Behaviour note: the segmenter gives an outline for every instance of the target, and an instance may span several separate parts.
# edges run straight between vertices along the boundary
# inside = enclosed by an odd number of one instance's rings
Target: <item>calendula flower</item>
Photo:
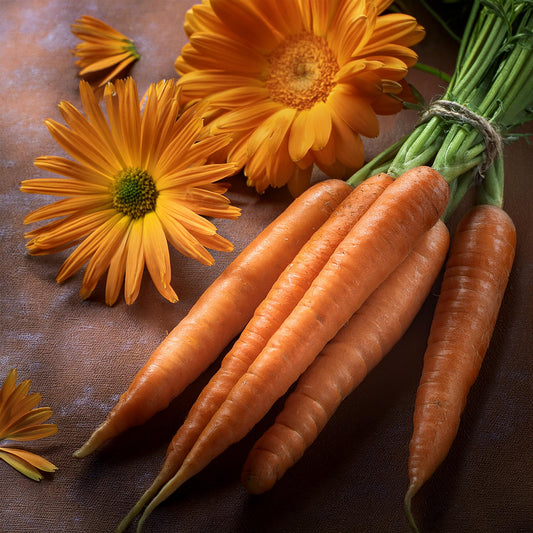
[[[233,245],[218,234],[216,226],[205,217],[237,218],[241,212],[224,196],[228,186],[216,182],[236,172],[233,164],[205,164],[210,154],[230,142],[227,136],[215,136],[196,142],[201,136],[203,121],[194,106],[181,114],[178,90],[174,79],[150,85],[142,111],[134,79],[128,78],[105,86],[104,99],[108,120],[87,82],[80,81],[80,94],[86,117],[68,102],[61,102],[59,107],[67,127],[50,119],[45,122],[53,138],[74,160],[58,156],[37,157],[36,167],[58,174],[60,178],[38,178],[22,181],[22,192],[53,195],[65,198],[26,215],[25,223],[58,218],[25,234],[30,254],[50,254],[78,245],[59,270],[57,281],[62,282],[86,264],[80,295],[85,299],[92,293],[98,281],[107,269],[106,304],[115,304],[123,282],[126,303],[132,303],[138,295],[145,264],[158,291],[172,303],[178,299],[170,285],[171,271],[168,241],[180,252],[207,265],[213,264],[214,260],[207,250],[232,251]]]
[[[80,69],[79,76],[86,78],[96,78],[96,85],[101,87],[124,71],[129,66],[140,58],[133,41],[101,20],[84,14],[71,27],[72,33],[82,41],[72,51],[75,57],[79,58],[75,63]]]
[[[5,440],[16,441],[29,441],[43,438],[57,433],[57,424],[43,424],[53,413],[49,407],[36,408],[41,400],[41,395],[37,393],[28,394],[31,383],[29,379],[16,384],[17,374],[16,369],[10,369],[0,391],[0,442]],[[50,472],[57,470],[56,466],[42,457],[26,450],[2,446],[0,450],[0,458],[28,477],[37,481],[43,478],[41,471]]]
[[[190,103],[204,98],[210,102],[210,127],[212,132],[229,131],[235,139],[224,155],[244,169],[249,184],[261,192],[269,186],[279,187],[285,184],[296,194],[308,186],[313,166],[317,166],[330,177],[345,177],[363,164],[364,154],[361,136],[374,137],[380,132],[376,114],[393,114],[402,108],[400,100],[409,92],[403,80],[409,67],[415,64],[418,56],[409,48],[424,37],[424,31],[414,18],[403,14],[381,14],[393,0],[204,0],[186,13],[185,31],[189,39],[175,63],[184,100]]]

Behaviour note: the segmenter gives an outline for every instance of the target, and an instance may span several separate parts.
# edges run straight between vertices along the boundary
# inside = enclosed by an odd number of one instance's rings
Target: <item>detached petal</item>
[[[39,471],[49,472],[53,472],[57,470],[56,466],[47,460],[40,456],[31,452],[14,448],[0,447],[0,458],[24,475],[36,481],[40,481],[44,476]]]

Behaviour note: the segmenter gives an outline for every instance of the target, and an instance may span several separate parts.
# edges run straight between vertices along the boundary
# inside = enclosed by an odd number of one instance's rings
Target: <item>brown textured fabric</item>
[[[172,254],[173,285],[181,300],[173,306],[161,298],[146,277],[137,303],[106,308],[101,285],[87,302],[78,299],[81,273],[60,286],[53,280],[66,254],[30,258],[25,252],[22,217],[44,202],[42,198],[18,192],[21,179],[43,175],[32,164],[36,156],[61,153],[42,123],[47,116],[62,121],[56,106],[63,98],[79,106],[77,70],[70,50],[79,42],[70,32],[70,24],[83,13],[98,16],[135,40],[142,57],[132,70],[142,92],[154,81],[175,76],[173,63],[185,41],[182,19],[193,0],[124,1],[2,0],[0,7],[0,93],[3,99],[0,134],[1,211],[0,234],[0,314],[1,318],[0,379],[13,367],[18,367],[19,379],[32,379],[32,390],[43,394],[42,404],[51,406],[60,431],[53,437],[20,445],[45,456],[60,468],[40,483],[30,481],[0,461],[0,533],[46,532],[111,532],[157,474],[168,443],[195,398],[215,368],[210,369],[163,412],[142,427],[132,429],[83,461],[71,456],[106,415],[147,357],[236,253],[290,202],[285,190],[270,191],[260,198],[243,184],[242,177],[232,178],[231,201],[244,209],[239,221],[217,221],[221,234],[236,243],[234,254],[216,254],[216,266],[209,268]],[[153,513],[146,525],[146,532],[296,533],[391,532],[407,530],[401,502],[407,485],[407,459],[413,403],[426,339],[438,289],[437,285],[402,341],[343,404],[309,451],[272,491],[259,497],[249,497],[239,483],[239,474],[248,450],[272,420],[276,409],[248,437],[230,449]],[[519,241],[516,259],[496,330],[478,381],[473,387],[457,439],[446,461],[416,497],[412,506],[422,529],[433,533],[533,531],[531,360],[533,317],[531,285],[532,265],[531,167],[533,163],[532,147],[522,140],[506,148],[506,208],[516,223]],[[416,48],[423,62],[451,71],[457,47],[418,7],[421,22],[430,30],[427,39]],[[382,119],[382,135],[366,143],[369,158],[411,129],[417,117],[412,111]],[[415,70],[408,77],[428,99],[441,94],[439,81]]]

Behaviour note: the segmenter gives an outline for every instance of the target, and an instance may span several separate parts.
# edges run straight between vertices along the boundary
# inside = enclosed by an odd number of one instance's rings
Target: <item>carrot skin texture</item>
[[[163,487],[146,508],[139,523],[139,528],[154,508],[171,494],[182,484],[200,471],[232,444],[242,439],[296,380],[329,341],[383,280],[402,262],[419,240],[437,221],[446,207],[449,196],[449,186],[439,173],[428,167],[417,167],[406,172],[390,185],[363,216],[338,247],[299,303],[279,328],[253,363],[233,388],[224,402],[209,422],[173,478]]]
[[[494,329],[514,259],[516,244],[516,231],[512,220],[501,208],[490,205],[479,205],[472,208],[459,222],[453,239],[438,301],[436,306],[425,353],[422,373],[416,396],[413,420],[413,432],[409,447],[410,451],[408,463],[409,485],[404,501],[407,518],[413,530],[418,531],[411,512],[411,499],[445,459],[456,436],[469,391],[477,377]]]
[[[393,180],[384,174],[377,177],[369,183],[365,182],[361,188],[353,191],[333,212],[328,219],[314,234],[282,273],[265,298],[257,308],[253,316],[230,351],[225,357],[220,369],[200,395],[197,401],[191,410],[191,416],[199,416],[198,425],[184,443],[177,438],[171,442],[170,449],[177,453],[177,446],[182,445],[180,464],[194,443],[199,434],[238,379],[246,370],[303,295],[338,244],[356,222],[374,201]],[[214,393],[219,397],[214,402],[210,395]],[[183,427],[187,426],[187,419]]]
[[[351,192],[337,207],[331,214],[326,222],[313,234],[294,259],[280,275],[265,298],[259,305],[254,314],[231,349],[224,358],[220,368],[200,394],[183,423],[170,443],[162,469],[152,485],[145,493],[129,517],[148,501],[164,483],[174,475],[211,417],[221,405],[231,389],[264,347],[271,336],[278,328],[296,305],[338,245],[363,214],[393,180],[385,174],[379,174],[366,180]]]
[[[288,397],[282,410],[273,424],[254,445],[243,467],[241,481],[251,494],[260,494],[271,489],[278,480],[298,461],[313,442],[345,398],[355,389],[401,338],[422,306],[444,262],[449,247],[449,233],[445,224],[440,220],[422,238],[416,247],[389,277],[375,290],[361,307],[326,346],[300,378],[295,389]]]
[[[109,439],[118,435],[130,427],[144,423],[157,412],[163,409],[208,367],[217,358],[228,343],[240,332],[279,275],[317,228],[321,226],[338,204],[351,192],[352,188],[341,180],[331,179],[317,183],[299,196],[243,250],[202,295],[188,313],[163,341],[136,375],[131,384],[106,419],[95,431],[84,445],[73,454],[77,457],[85,457]]]

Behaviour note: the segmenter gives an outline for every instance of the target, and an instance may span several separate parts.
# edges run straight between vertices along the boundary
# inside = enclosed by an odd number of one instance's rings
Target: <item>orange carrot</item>
[[[300,378],[294,391],[289,396],[282,410],[273,424],[257,442],[252,449],[243,468],[241,480],[250,493],[259,494],[269,490],[301,457],[305,451],[314,441],[341,403],[363,380],[401,338],[422,306],[444,262],[449,244],[449,234],[445,224],[440,221],[424,235],[415,248],[393,273],[377,288],[348,322],[326,346]]]
[[[477,377],[493,331],[514,258],[516,243],[516,232],[512,220],[500,207],[485,205],[480,205],[473,208],[461,219],[455,233],[432,323],[414,409],[413,432],[410,444],[410,453],[408,465],[409,485],[405,498],[405,509],[411,528],[417,529],[411,511],[411,501],[413,496],[430,477],[446,457],[458,431],[461,415],[466,403],[467,395]]]
[[[119,434],[130,427],[144,423],[157,412],[163,409],[208,367],[220,354],[225,347],[244,327],[279,275],[317,228],[321,226],[338,204],[351,192],[352,188],[340,180],[330,179],[316,184],[293,201],[285,211],[281,214],[250,243],[203,294],[185,317],[170,333],[154,352],[137,374],[127,390],[105,420],[93,433],[85,444],[73,454],[77,457],[83,457],[92,452],[107,440]]]
[[[393,180],[385,174],[379,174],[366,180],[352,191],[348,196],[333,212],[328,219],[313,235],[279,277],[265,298],[257,308],[252,318],[222,362],[221,367],[201,393],[191,409],[186,419],[170,443],[161,471],[152,484],[123,521],[120,527],[124,528],[142,508],[176,472],[211,417],[222,403],[231,389],[264,347],[271,336],[278,328],[296,305],[338,245],[361,216]]]
[[[309,365],[325,345],[377,287],[402,262],[425,232],[433,226],[445,209],[449,195],[448,185],[439,173],[428,167],[418,167],[408,171],[393,182],[372,205],[337,248],[303,297],[234,387],[199,437],[178,471],[163,487],[146,508],[139,523],[139,528],[154,508],[176,490],[183,483],[201,470],[233,443],[245,436]]]

